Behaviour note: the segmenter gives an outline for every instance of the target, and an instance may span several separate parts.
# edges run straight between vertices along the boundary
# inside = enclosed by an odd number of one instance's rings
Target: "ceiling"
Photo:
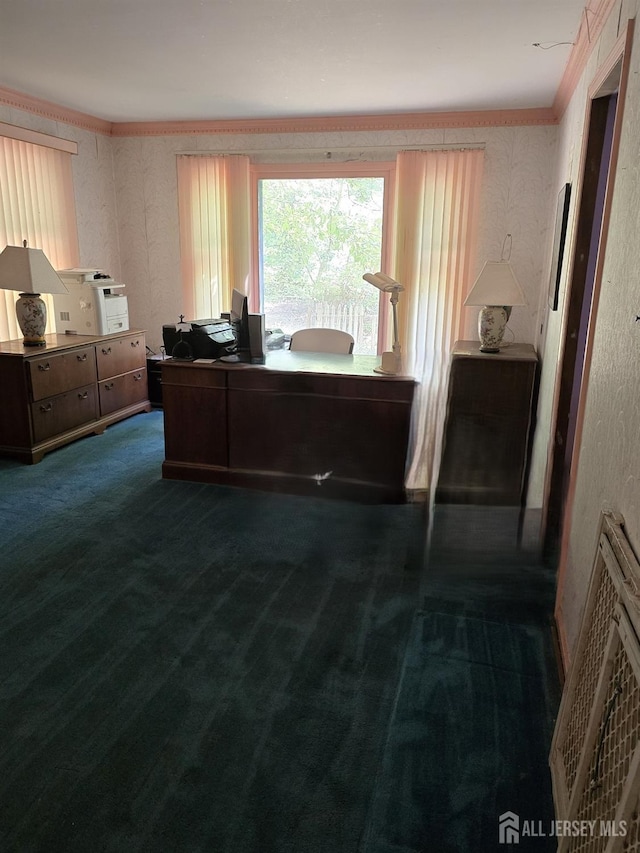
[[[0,85],[112,122],[272,118],[551,107],[581,23],[585,0],[3,0],[0,33]]]

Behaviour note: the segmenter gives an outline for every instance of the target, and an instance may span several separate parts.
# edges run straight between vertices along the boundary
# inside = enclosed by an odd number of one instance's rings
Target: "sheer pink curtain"
[[[397,158],[395,224],[395,259],[393,276],[406,287],[399,301],[399,333],[407,372],[415,376],[419,383],[415,400],[409,463],[406,483],[408,492],[432,501],[437,480],[442,443],[450,353],[454,343],[462,333],[462,303],[472,282],[483,160],[483,150],[459,150],[455,151],[401,151]]]
[[[0,251],[7,245],[20,246],[25,239],[31,248],[41,248],[54,268],[61,269],[78,266],[79,256],[72,173],[71,153],[6,137],[0,137]],[[16,339],[22,336],[16,320],[15,305],[18,294],[13,291],[0,290],[0,340]],[[43,294],[48,313],[47,333],[55,330],[52,296]]]
[[[230,310],[231,292],[234,288],[248,294],[251,264],[249,157],[243,155],[213,156],[182,155],[177,158],[181,261],[185,318],[189,319],[219,317],[221,312]]]

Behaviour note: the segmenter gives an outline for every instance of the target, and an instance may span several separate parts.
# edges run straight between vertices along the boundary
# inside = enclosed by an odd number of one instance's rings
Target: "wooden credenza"
[[[478,341],[460,341],[455,344],[451,357],[446,421],[444,433],[442,458],[435,500],[439,503],[501,505],[521,505],[526,487],[537,388],[538,358],[531,344],[514,344],[496,353],[481,353]]]
[[[40,462],[45,453],[90,433],[101,433],[110,424],[136,413],[150,410],[147,388],[145,336],[141,331],[128,331],[108,336],[73,336],[54,334],[46,336],[46,345],[41,347],[24,347],[21,340],[0,342],[0,386],[2,397],[0,412],[0,455],[16,457],[30,463]]]
[[[415,382],[411,377],[385,377],[372,372],[380,360],[376,357],[278,351],[268,354],[265,366],[167,360],[161,363],[165,437],[164,477],[225,484],[278,492],[372,502],[404,502],[404,479],[412,404]]]

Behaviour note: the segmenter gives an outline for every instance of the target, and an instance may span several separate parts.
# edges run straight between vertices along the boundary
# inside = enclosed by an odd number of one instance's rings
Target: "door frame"
[[[567,292],[564,303],[562,322],[562,344],[557,366],[543,508],[543,547],[546,554],[551,550],[551,539],[555,534],[559,548],[557,590],[555,614],[563,660],[568,663],[568,647],[564,630],[562,606],[571,524],[591,362],[616,173],[635,21],[630,18],[605,61],[601,64],[588,89],[576,209],[574,216],[576,223],[571,250]],[[587,258],[591,239],[588,227],[580,227],[579,215],[591,195],[595,194],[598,177],[587,174],[590,153],[589,144],[594,123],[602,123],[602,111],[593,103],[617,90],[618,95],[597,253],[587,333],[578,394],[577,412],[566,495],[563,502],[565,449],[568,436],[568,411],[576,366],[576,350],[571,337],[575,330],[575,318],[580,316],[584,291]],[[550,524],[550,508],[558,507],[558,528],[554,531]]]

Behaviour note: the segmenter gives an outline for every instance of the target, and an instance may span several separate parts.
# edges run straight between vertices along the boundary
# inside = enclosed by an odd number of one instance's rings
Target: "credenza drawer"
[[[97,419],[97,399],[95,383],[68,391],[62,394],[32,403],[31,408],[34,437],[35,443],[40,442],[81,425]]]
[[[146,349],[144,335],[136,335],[106,341],[96,346],[97,369],[98,380],[108,379],[108,378],[141,368],[146,368]]]
[[[96,381],[96,363],[94,346],[81,349],[32,359],[27,362],[33,401],[37,401],[57,395],[71,389],[87,385]]]
[[[119,409],[123,409],[136,403],[147,399],[147,379],[146,368],[142,368],[98,383],[99,393],[100,411],[102,415],[106,415]]]

